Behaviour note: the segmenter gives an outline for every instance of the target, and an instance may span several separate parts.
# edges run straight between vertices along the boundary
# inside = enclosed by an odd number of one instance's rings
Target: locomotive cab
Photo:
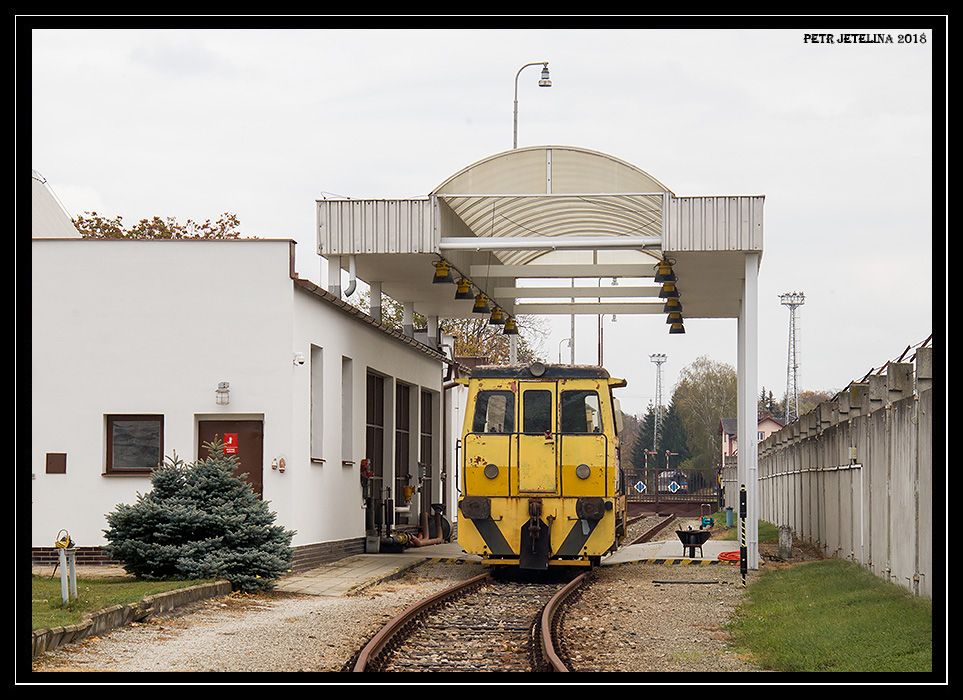
[[[468,383],[469,394],[462,439],[458,540],[464,551],[481,555],[485,564],[543,570],[553,566],[591,566],[619,546],[625,530],[625,494],[619,466],[618,425],[621,417],[611,389],[626,385],[623,379],[613,379],[601,366],[533,365],[483,366],[475,369]]]

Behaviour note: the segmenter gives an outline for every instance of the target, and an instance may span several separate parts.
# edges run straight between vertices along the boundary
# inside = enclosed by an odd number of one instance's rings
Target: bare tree
[[[486,357],[491,363],[504,364],[509,361],[509,336],[504,335],[502,326],[490,325],[487,314],[469,318],[441,319],[439,325],[441,332],[455,337],[455,355],[462,357]],[[515,317],[519,330],[517,352],[519,362],[530,362],[540,359],[541,343],[548,334],[544,319],[534,316]],[[401,331],[403,323],[403,305],[383,293],[382,298],[382,324]],[[370,297],[368,292],[363,292],[354,304],[367,313],[370,309]],[[422,314],[414,313],[414,326],[424,327],[428,321]]]
[[[142,219],[131,226],[124,225],[122,216],[118,215],[111,218],[101,216],[94,212],[86,212],[72,220],[83,238],[112,239],[234,239],[241,237],[239,229],[240,221],[234,213],[225,212],[213,223],[208,219],[200,223],[188,218],[184,223],[179,222],[173,217],[162,218],[157,216],[147,219]]]

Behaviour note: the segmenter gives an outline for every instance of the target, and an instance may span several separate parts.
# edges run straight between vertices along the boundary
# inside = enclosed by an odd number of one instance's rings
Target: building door
[[[395,488],[393,494],[395,503],[400,506],[408,505],[404,500],[404,487],[410,484],[410,434],[411,422],[410,399],[410,386],[398,382],[396,386],[395,409]],[[408,515],[401,516],[409,523]]]
[[[234,474],[247,476],[247,481],[260,498],[263,494],[263,420],[201,420],[198,424],[198,459],[206,459],[209,455],[209,450],[203,445],[213,441],[215,437],[225,444],[222,448],[225,454],[236,454],[240,463]]]
[[[385,420],[384,377],[368,372],[366,379],[366,432],[365,455],[369,460],[369,468],[375,473],[372,482],[372,503],[366,514],[366,528],[370,530],[383,523],[383,495],[382,497],[384,466],[384,428]]]

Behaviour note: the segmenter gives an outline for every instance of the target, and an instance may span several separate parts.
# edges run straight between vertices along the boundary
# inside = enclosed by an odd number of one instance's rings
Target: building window
[[[310,456],[312,461],[323,462],[322,440],[323,436],[323,407],[324,403],[323,382],[323,348],[311,344],[310,371],[310,421],[311,425],[310,442]]]
[[[757,434],[757,440],[761,441],[765,439],[765,435],[763,431],[758,431]]]
[[[354,457],[353,439],[354,441],[353,418],[353,362],[351,358],[342,355],[341,376],[341,442],[342,464],[353,464]]]
[[[163,415],[106,415],[107,448],[106,469],[107,473],[136,473],[149,472],[157,467],[163,460],[163,443],[164,421]]]

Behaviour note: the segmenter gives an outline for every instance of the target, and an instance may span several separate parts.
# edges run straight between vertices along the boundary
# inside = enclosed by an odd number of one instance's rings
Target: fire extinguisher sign
[[[232,454],[237,454],[238,446],[238,433],[224,433],[224,443],[223,452],[225,455]]]

